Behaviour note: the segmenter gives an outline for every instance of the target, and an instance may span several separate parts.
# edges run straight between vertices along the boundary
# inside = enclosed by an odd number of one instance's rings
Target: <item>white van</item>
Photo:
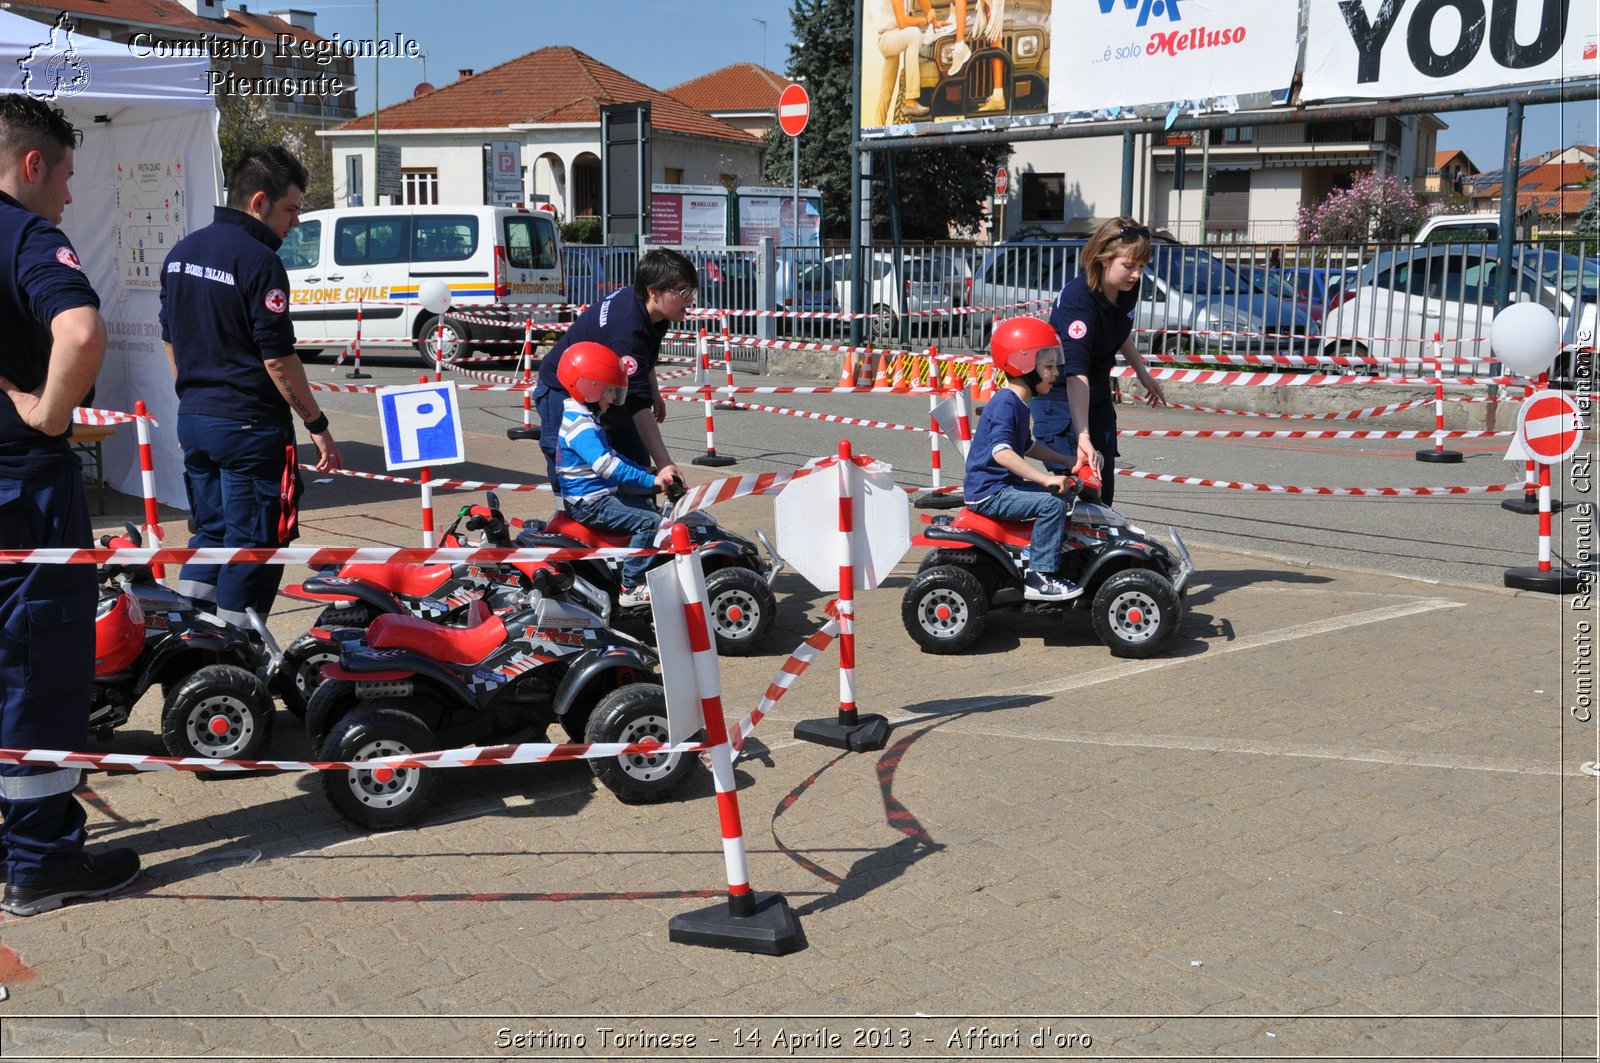
[[[426,357],[457,358],[465,346],[493,341],[520,341],[528,305],[551,304],[551,309],[534,313],[535,321],[555,321],[556,305],[564,302],[560,239],[555,218],[544,211],[485,206],[382,206],[338,208],[304,213],[279,250],[291,283],[291,312],[298,348],[304,354],[347,343],[355,334],[358,310],[362,318],[362,347],[416,346]],[[417,305],[418,285],[433,277],[448,283],[454,302],[441,331],[437,318]],[[512,342],[492,342],[483,348],[498,353],[516,353]],[[502,327],[480,323],[483,317],[503,318],[509,323]]]

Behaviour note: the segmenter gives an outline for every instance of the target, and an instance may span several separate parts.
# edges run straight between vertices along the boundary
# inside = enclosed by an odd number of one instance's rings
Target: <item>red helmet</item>
[[[614,351],[598,342],[583,341],[570,345],[562,355],[557,368],[558,380],[567,392],[582,403],[591,404],[599,401],[608,387],[626,388],[628,381],[620,359]]]
[[[95,677],[106,676],[123,671],[138,658],[144,647],[145,638],[143,613],[137,599],[128,593],[123,593],[114,598],[101,598],[95,624]]]
[[[994,365],[1009,376],[1022,377],[1034,371],[1038,353],[1043,350],[1060,347],[1060,339],[1053,327],[1043,320],[1030,317],[1016,317],[1004,321],[994,330],[991,340],[991,355]]]

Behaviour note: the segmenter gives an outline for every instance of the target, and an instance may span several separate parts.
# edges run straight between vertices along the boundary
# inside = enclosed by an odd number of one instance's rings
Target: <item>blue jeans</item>
[[[568,514],[579,523],[598,529],[633,532],[630,547],[645,548],[652,546],[660,524],[660,513],[643,496],[599,495],[580,500],[568,500],[566,506]],[[625,558],[621,571],[622,589],[629,590],[636,586],[656,558],[651,556]]]
[[[1047,576],[1053,575],[1058,567],[1066,521],[1067,509],[1065,501],[1039,484],[1025,483],[1020,485],[1003,487],[993,495],[979,503],[967,506],[984,517],[1001,521],[1033,521],[1029,553],[1029,565],[1031,570]]]
[[[184,453],[184,476],[195,528],[190,547],[285,547],[298,536],[298,501],[302,487],[296,463],[294,430],[289,423],[248,422],[197,414],[179,414],[177,426],[179,443]],[[180,572],[180,591],[203,602],[214,603],[221,618],[236,625],[247,625],[245,610],[252,607],[264,618],[272,607],[281,578],[282,565],[185,565]]]

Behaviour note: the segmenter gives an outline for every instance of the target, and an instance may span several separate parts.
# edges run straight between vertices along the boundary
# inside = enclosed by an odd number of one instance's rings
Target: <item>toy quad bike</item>
[[[714,517],[697,509],[672,522],[663,521],[663,533],[673,523],[684,523],[700,555],[704,571],[712,627],[719,654],[744,657],[758,652],[776,622],[777,602],[771,587],[784,563],[759,529],[756,534],[770,560],[763,559],[754,542],[721,527]],[[570,580],[567,597],[596,611],[604,621],[626,623],[653,634],[649,604],[621,608],[621,561],[616,558],[558,562],[554,567]],[[628,548],[631,534],[590,528],[559,510],[550,521],[527,521],[516,543],[527,547],[596,548]],[[675,480],[667,492],[669,503],[681,499],[687,490],[681,480]]]
[[[161,718],[162,741],[172,756],[220,759],[255,759],[271,739],[276,707],[270,691],[279,657],[263,626],[248,634],[199,609],[192,600],[156,582],[148,565],[105,565],[100,569],[101,587],[95,624],[96,660],[89,724],[90,736],[102,741],[129,719],[132,708],[150,687],[160,685],[165,695]],[[124,537],[101,536],[100,545],[112,548],[136,548],[142,543],[138,531],[126,524]]]
[[[1079,497],[1083,481],[1069,476],[1069,513],[1057,575],[1083,586],[1083,595],[1066,603],[1025,601],[1023,553],[1031,539],[1031,522],[997,522],[967,509],[934,517],[926,530],[912,539],[915,546],[932,546],[902,599],[902,620],[907,631],[925,652],[950,655],[967,649],[982,635],[990,609],[1021,606],[1024,612],[1059,613],[1071,608],[1089,607],[1095,633],[1115,657],[1146,658],[1159,654],[1175,637],[1182,619],[1184,589],[1194,567],[1188,551],[1175,529],[1170,532],[1173,549],[1169,549],[1109,507]]]
[[[502,619],[480,601],[471,606],[469,627],[445,627],[414,616],[379,615],[365,633],[341,629],[339,663],[328,666],[307,710],[306,728],[322,760],[352,761],[467,746],[544,741],[550,724],[557,722],[573,742],[667,741],[667,710],[654,652],[637,640],[607,628],[597,615],[571,604],[539,595],[525,608]],[[387,829],[407,824],[423,812],[436,786],[437,769],[352,770],[323,773],[324,789],[337,812],[367,829]],[[684,785],[698,762],[692,755],[643,755],[588,761],[591,771],[625,803],[664,801]]]
[[[279,694],[286,708],[303,719],[312,694],[320,683],[322,666],[338,660],[340,648],[330,632],[339,628],[365,628],[380,615],[408,615],[459,626],[465,622],[469,606],[480,599],[502,614],[524,605],[540,565],[490,565],[462,562],[431,565],[353,563],[328,568],[299,584],[283,588],[280,593],[298,600],[326,603],[309,631],[286,646]],[[443,547],[476,546],[512,547],[512,542],[494,492],[488,494],[487,505],[464,505],[440,539]],[[482,532],[477,541],[469,542],[463,532]]]

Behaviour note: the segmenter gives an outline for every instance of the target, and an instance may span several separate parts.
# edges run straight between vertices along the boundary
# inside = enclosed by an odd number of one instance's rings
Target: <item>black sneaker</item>
[[[1029,601],[1067,601],[1078,597],[1083,593],[1082,588],[1068,580],[1055,578],[1032,570],[1026,576],[1024,582],[1024,598]]]
[[[28,884],[7,883],[0,909],[12,915],[30,916],[54,910],[72,900],[104,897],[126,887],[138,877],[140,870],[139,857],[133,849],[121,848],[104,851],[96,856],[84,854],[75,875],[52,884]]]

